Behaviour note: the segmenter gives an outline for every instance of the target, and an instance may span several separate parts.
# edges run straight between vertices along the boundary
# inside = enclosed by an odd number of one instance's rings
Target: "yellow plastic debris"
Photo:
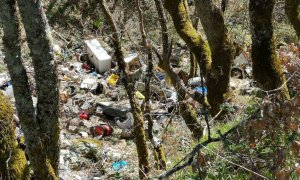
[[[137,91],[135,93],[135,97],[139,99],[145,99],[145,97],[141,92]]]
[[[111,74],[107,79],[107,83],[112,86],[115,86],[119,78],[119,76],[115,74]]]

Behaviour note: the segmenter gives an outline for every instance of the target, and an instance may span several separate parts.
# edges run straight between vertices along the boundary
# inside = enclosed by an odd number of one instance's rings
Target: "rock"
[[[79,126],[83,126],[84,128],[88,128],[88,129],[92,127],[93,125],[93,123],[89,121],[80,121],[79,124]]]
[[[130,139],[134,137],[133,130],[122,130],[120,138],[125,139]]]
[[[73,133],[77,133],[78,131],[78,126],[74,126],[72,125],[68,127],[69,132]]]

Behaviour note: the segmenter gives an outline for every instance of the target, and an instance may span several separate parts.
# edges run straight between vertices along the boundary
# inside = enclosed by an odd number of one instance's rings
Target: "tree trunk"
[[[29,159],[31,163],[30,164],[33,170],[35,178],[40,179],[46,178],[51,179],[57,179],[53,168],[50,164],[47,153],[45,151],[44,147],[48,147],[49,145],[45,143],[42,139],[40,135],[40,128],[39,123],[36,117],[27,76],[26,71],[22,63],[21,56],[20,31],[20,19],[17,10],[17,6],[16,1],[12,0],[8,0],[6,1],[0,1],[0,12],[2,15],[4,35],[3,39],[4,47],[5,61],[7,65],[12,81],[18,114],[22,128],[25,138],[25,142],[27,146]],[[50,114],[45,114],[44,113],[45,117],[50,117]],[[44,83],[47,83],[48,78],[44,79]],[[50,59],[43,59],[40,61],[46,61]],[[39,32],[37,35],[42,35],[42,32]],[[26,24],[27,28],[32,26]],[[26,35],[29,39],[30,34]],[[45,110],[49,109],[47,106]],[[26,17],[29,19],[32,17]],[[43,95],[47,97],[47,94]],[[41,114],[38,111],[37,114]],[[35,13],[36,14],[40,12]]]
[[[190,49],[190,69],[189,78],[192,78],[196,76],[197,74],[197,70],[198,68],[196,58],[193,52]],[[200,18],[196,17],[193,22],[193,26],[196,30],[198,29],[199,19]]]
[[[259,0],[250,0],[249,9],[251,26],[252,42],[252,50],[253,70],[253,74],[254,78],[257,82],[259,87],[266,91],[275,89],[283,85],[284,82],[286,81],[278,58],[276,54],[274,41],[273,34],[273,12],[275,0],[267,0],[263,1]],[[289,98],[289,93],[285,84],[282,89],[283,95],[287,98]]]
[[[27,38],[28,46],[29,46],[35,72],[35,77],[38,99],[36,113],[36,118],[40,127],[41,139],[45,145],[45,149],[53,169],[58,176],[59,153],[60,149],[59,138],[59,126],[58,109],[59,105],[58,90],[58,85],[54,55],[52,44],[51,32],[47,20],[42,4],[40,0],[33,1],[19,0],[19,7]]]
[[[188,7],[187,2],[186,0],[165,0],[164,2],[164,6],[171,16],[175,27],[177,32],[179,35],[185,42],[191,50],[195,55],[198,63],[201,69],[205,75],[210,68],[211,59],[210,58],[210,50],[208,45],[197,32],[195,28],[193,26],[191,21],[189,17],[189,11]]]
[[[151,98],[151,80],[153,76],[153,58],[152,47],[151,43],[147,42],[147,38],[144,26],[144,16],[142,10],[140,6],[140,0],[135,0],[138,13],[140,26],[140,30],[142,38],[142,44],[144,52],[147,54],[148,58],[148,66],[145,83],[145,110],[144,112],[145,118],[148,122],[148,136],[150,141],[151,141],[154,151],[154,157],[156,161],[156,165],[157,169],[165,169],[166,167],[166,161],[163,144],[160,144],[156,145],[154,141],[153,132],[153,125],[154,123],[151,114],[151,106],[150,102]]]
[[[161,27],[163,50],[163,55],[161,56],[157,53],[159,60],[159,64],[160,66],[165,72],[171,80],[172,83],[175,89],[178,94],[178,101],[180,102],[179,111],[187,126],[193,134],[193,137],[197,139],[202,137],[202,134],[203,130],[200,123],[198,122],[196,113],[196,109],[189,105],[187,101],[185,101],[188,97],[188,92],[183,82],[180,78],[178,74],[176,74],[170,65],[170,50],[167,29],[165,16],[163,10],[162,4],[160,0],[155,0],[155,3]],[[189,23],[191,27],[192,27],[192,23]],[[193,50],[200,48],[198,47]],[[199,51],[198,54],[199,56]]]
[[[142,112],[139,106],[135,100],[134,93],[134,85],[130,77],[130,72],[126,68],[124,58],[124,54],[122,49],[120,35],[116,25],[108,8],[106,5],[105,0],[101,0],[100,3],[109,26],[113,32],[113,45],[115,50],[115,54],[122,77],[121,78],[124,85],[127,91],[129,97],[131,108],[133,114],[134,120],[134,133],[136,141],[139,163],[139,175],[140,179],[145,179],[150,169],[149,167],[148,154],[148,150],[147,146],[144,125],[144,121]]]
[[[29,180],[29,169],[25,155],[24,151],[18,148],[18,144],[16,140],[15,131],[15,127],[13,119],[13,108],[8,100],[7,101],[3,94],[0,91],[0,177],[3,179],[12,179]]]
[[[296,32],[298,39],[299,41],[300,39],[300,14],[299,10],[300,2],[299,0],[285,0],[285,12],[289,20],[293,26]]]
[[[208,100],[211,107],[211,112],[214,114],[218,113],[220,104],[224,103],[224,96],[228,90],[228,86],[230,78],[230,73],[231,65],[234,57],[234,49],[232,44],[228,38],[227,29],[225,25],[222,11],[210,0],[196,0],[196,6],[197,12],[200,18],[201,23],[203,27],[211,50],[212,60],[211,68],[208,74],[207,80],[208,94]]]

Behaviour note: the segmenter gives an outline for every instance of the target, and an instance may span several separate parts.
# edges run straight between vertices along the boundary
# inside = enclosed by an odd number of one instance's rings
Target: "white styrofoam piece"
[[[89,58],[91,62],[96,68],[100,73],[106,72],[107,71],[111,69],[111,57],[100,44],[97,39],[90,39],[92,40],[87,40],[85,41],[87,53]]]
[[[139,54],[140,53],[133,53],[131,54],[130,54],[124,58],[125,63],[129,63],[137,58],[138,58]]]

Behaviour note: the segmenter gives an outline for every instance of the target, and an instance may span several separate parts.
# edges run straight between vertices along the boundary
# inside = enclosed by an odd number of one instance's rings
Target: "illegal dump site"
[[[209,1],[166,0],[104,1],[71,2],[62,0],[28,2],[9,0],[0,2],[0,88],[0,179],[50,179],[73,180],[129,179],[300,179],[300,66],[299,23],[290,12],[299,11],[300,2],[294,0],[261,2],[256,0],[230,1]]]

